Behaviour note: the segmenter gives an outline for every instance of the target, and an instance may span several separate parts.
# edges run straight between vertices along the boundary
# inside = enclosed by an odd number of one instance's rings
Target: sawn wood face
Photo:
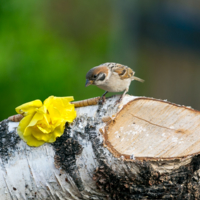
[[[105,140],[105,144],[117,157],[124,156],[128,159],[132,156],[139,159],[170,159],[184,157],[191,155],[198,154],[200,151],[200,112],[184,106],[177,105],[167,102],[159,100],[147,98],[138,98],[126,104],[123,108],[117,115],[113,122],[107,125],[105,129],[106,130],[104,136]]]

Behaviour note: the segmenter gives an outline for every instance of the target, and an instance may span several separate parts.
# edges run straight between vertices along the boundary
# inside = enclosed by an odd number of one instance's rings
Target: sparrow
[[[90,85],[95,85],[100,88],[104,90],[105,90],[105,92],[101,97],[102,101],[105,102],[105,95],[109,92],[123,92],[123,93],[118,101],[119,104],[123,98],[128,91],[131,83],[131,81],[136,80],[140,82],[144,82],[145,81],[133,75],[136,73],[130,68],[127,66],[117,63],[112,63],[108,62],[103,64],[102,64],[91,69],[87,72],[86,76],[86,80],[85,87],[89,86]]]

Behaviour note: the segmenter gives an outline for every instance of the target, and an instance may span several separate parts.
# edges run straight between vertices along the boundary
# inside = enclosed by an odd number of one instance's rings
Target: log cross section
[[[141,160],[154,159],[171,159],[180,158],[192,155],[199,154],[200,150],[200,112],[184,106],[180,106],[164,101],[147,98],[139,98],[128,102],[117,115],[114,120],[105,127],[104,138],[104,143],[114,155],[118,157],[123,156],[127,159],[136,158]]]

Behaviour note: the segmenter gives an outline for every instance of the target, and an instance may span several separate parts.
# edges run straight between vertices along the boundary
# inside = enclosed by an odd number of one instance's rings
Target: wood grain
[[[179,158],[200,153],[200,112],[184,106],[177,105],[164,101],[147,98],[139,98],[130,102],[119,112],[113,122],[106,126],[104,137],[106,146],[118,157],[123,156],[128,159],[131,155],[139,159],[156,159],[154,158],[163,159]]]

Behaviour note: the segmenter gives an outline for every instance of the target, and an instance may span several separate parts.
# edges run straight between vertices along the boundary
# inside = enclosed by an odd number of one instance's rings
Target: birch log
[[[53,200],[86,200],[90,199],[97,200],[115,199],[120,200],[143,199],[200,199],[200,158],[199,154],[200,150],[200,112],[187,107],[173,104],[165,101],[142,97],[135,97],[126,95],[121,105],[116,107],[115,103],[118,97],[109,98],[104,105],[100,105],[77,108],[77,117],[73,123],[66,126],[65,133],[52,144],[46,144],[40,147],[35,148],[27,146],[16,134],[16,129],[18,123],[5,120],[0,123],[0,200],[22,200],[20,199]]]

